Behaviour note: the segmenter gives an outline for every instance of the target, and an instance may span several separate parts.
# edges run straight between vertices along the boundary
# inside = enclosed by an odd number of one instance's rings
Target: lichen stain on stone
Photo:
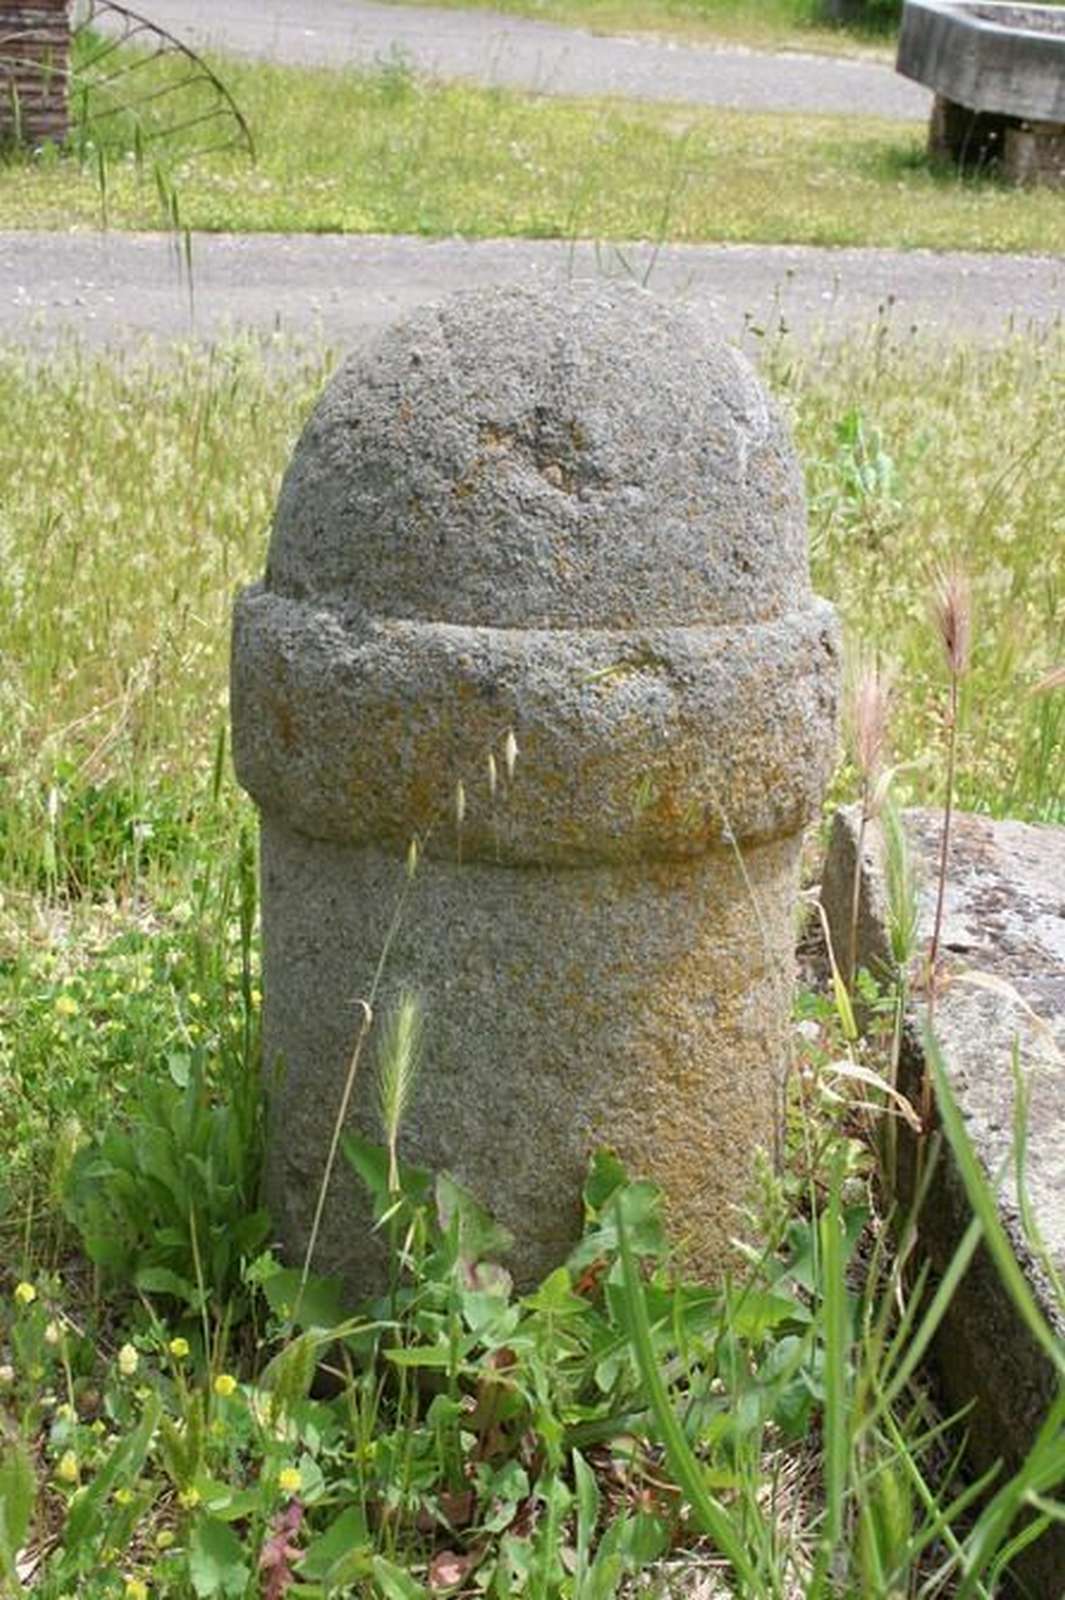
[[[276,694],[269,696],[268,704],[270,714],[277,729],[279,739],[287,752],[291,752],[297,748],[300,742],[297,720],[287,700]]]
[[[501,453],[511,448],[514,441],[514,435],[512,430],[501,428],[493,424],[482,424],[478,431],[478,439],[482,446],[494,453]]]
[[[665,833],[669,837],[686,833],[690,830],[692,818],[692,798],[682,779],[679,787],[674,774],[669,774],[669,779],[660,778],[657,792],[645,813],[645,825],[652,826],[655,834]]]

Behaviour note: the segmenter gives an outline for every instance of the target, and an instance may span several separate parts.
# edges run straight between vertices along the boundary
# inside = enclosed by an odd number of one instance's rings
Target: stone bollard
[[[420,990],[426,1009],[427,1055],[400,1145],[405,1160],[454,1173],[517,1237],[510,1265],[521,1286],[561,1262],[581,1229],[580,1189],[590,1154],[604,1144],[665,1190],[672,1230],[691,1266],[710,1273],[724,1261],[756,1147],[775,1144],[791,986],[798,856],[803,828],[816,813],[834,753],[839,665],[835,616],[809,589],[801,474],[784,425],[746,362],[698,317],[631,287],[473,291],[414,314],[341,366],[306,426],[282,485],[265,577],[237,601],[233,658],[234,753],[239,778],[261,807],[266,1072],[272,1100],[266,1195],[291,1258],[304,1250],[361,1008],[387,945],[377,1017],[402,984]],[[368,1204],[346,1169],[334,1177],[315,1263],[368,1290],[379,1282],[381,1243],[368,1232]],[[352,1101],[354,1123],[377,1138],[371,1050]],[[511,782],[503,758],[508,731],[519,748]],[[421,864],[408,880],[404,860],[417,837]]]

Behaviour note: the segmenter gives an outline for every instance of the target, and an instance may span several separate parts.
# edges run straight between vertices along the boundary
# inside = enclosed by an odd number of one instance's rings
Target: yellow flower
[[[187,1340],[182,1337],[175,1337],[169,1343],[168,1348],[170,1355],[179,1360],[188,1356],[190,1348]]]
[[[117,1361],[118,1369],[123,1377],[132,1377],[136,1372],[139,1361],[138,1351],[131,1343],[125,1343],[118,1352]]]
[[[199,1491],[195,1487],[191,1487],[178,1494],[179,1501],[183,1508],[188,1509],[192,1509],[199,1505],[201,1498]]]
[[[214,1378],[213,1387],[215,1394],[223,1398],[231,1396],[237,1388],[237,1381],[232,1375],[223,1373]]]
[[[34,1285],[26,1281],[20,1281],[14,1291],[14,1297],[17,1303],[28,1306],[37,1299],[37,1291]]]
[[[114,1498],[116,1503],[121,1506],[127,1506],[133,1502],[134,1498],[133,1491],[126,1487],[116,1490]]]
[[[79,1478],[79,1466],[76,1454],[73,1450],[67,1450],[60,1459],[56,1468],[56,1475],[61,1482],[72,1484],[77,1483]]]
[[[174,1542],[175,1536],[172,1530],[168,1529],[162,1529],[156,1534],[154,1542],[157,1549],[161,1551],[165,1550],[171,1546]]]
[[[61,1017],[72,1017],[78,1014],[80,1010],[79,1002],[71,996],[65,994],[59,996],[55,1002],[55,1010]]]
[[[287,1494],[295,1494],[301,1488],[301,1475],[299,1469],[291,1466],[284,1468],[280,1471],[278,1480],[280,1489]]]
[[[132,1578],[127,1580],[125,1588],[125,1600],[148,1600],[149,1590],[146,1584],[138,1579]]]

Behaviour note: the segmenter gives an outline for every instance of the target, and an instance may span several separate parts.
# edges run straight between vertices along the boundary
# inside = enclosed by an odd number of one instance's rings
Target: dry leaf
[[[436,1553],[430,1562],[428,1572],[428,1582],[430,1590],[437,1593],[455,1588],[463,1582],[474,1563],[474,1555],[463,1554],[448,1550],[443,1550]]]
[[[878,1073],[848,1060],[841,1060],[829,1064],[824,1071],[849,1080],[860,1082],[877,1089],[886,1094],[915,1133],[920,1133],[922,1128],[921,1121],[910,1101]],[[868,1107],[884,1111],[885,1107]]]
[[[439,1509],[443,1516],[452,1527],[459,1528],[467,1526],[472,1519],[475,1503],[474,1491],[468,1489],[460,1491],[444,1491],[439,1498]]]

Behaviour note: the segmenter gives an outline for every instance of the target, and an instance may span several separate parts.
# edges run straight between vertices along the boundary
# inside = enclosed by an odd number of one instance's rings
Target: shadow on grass
[[[922,179],[930,186],[944,192],[951,191],[1011,193],[1017,188],[1005,176],[998,160],[963,167],[947,159],[930,156],[923,144],[901,143],[862,149],[856,155],[854,165],[865,174],[880,181],[911,184]]]

